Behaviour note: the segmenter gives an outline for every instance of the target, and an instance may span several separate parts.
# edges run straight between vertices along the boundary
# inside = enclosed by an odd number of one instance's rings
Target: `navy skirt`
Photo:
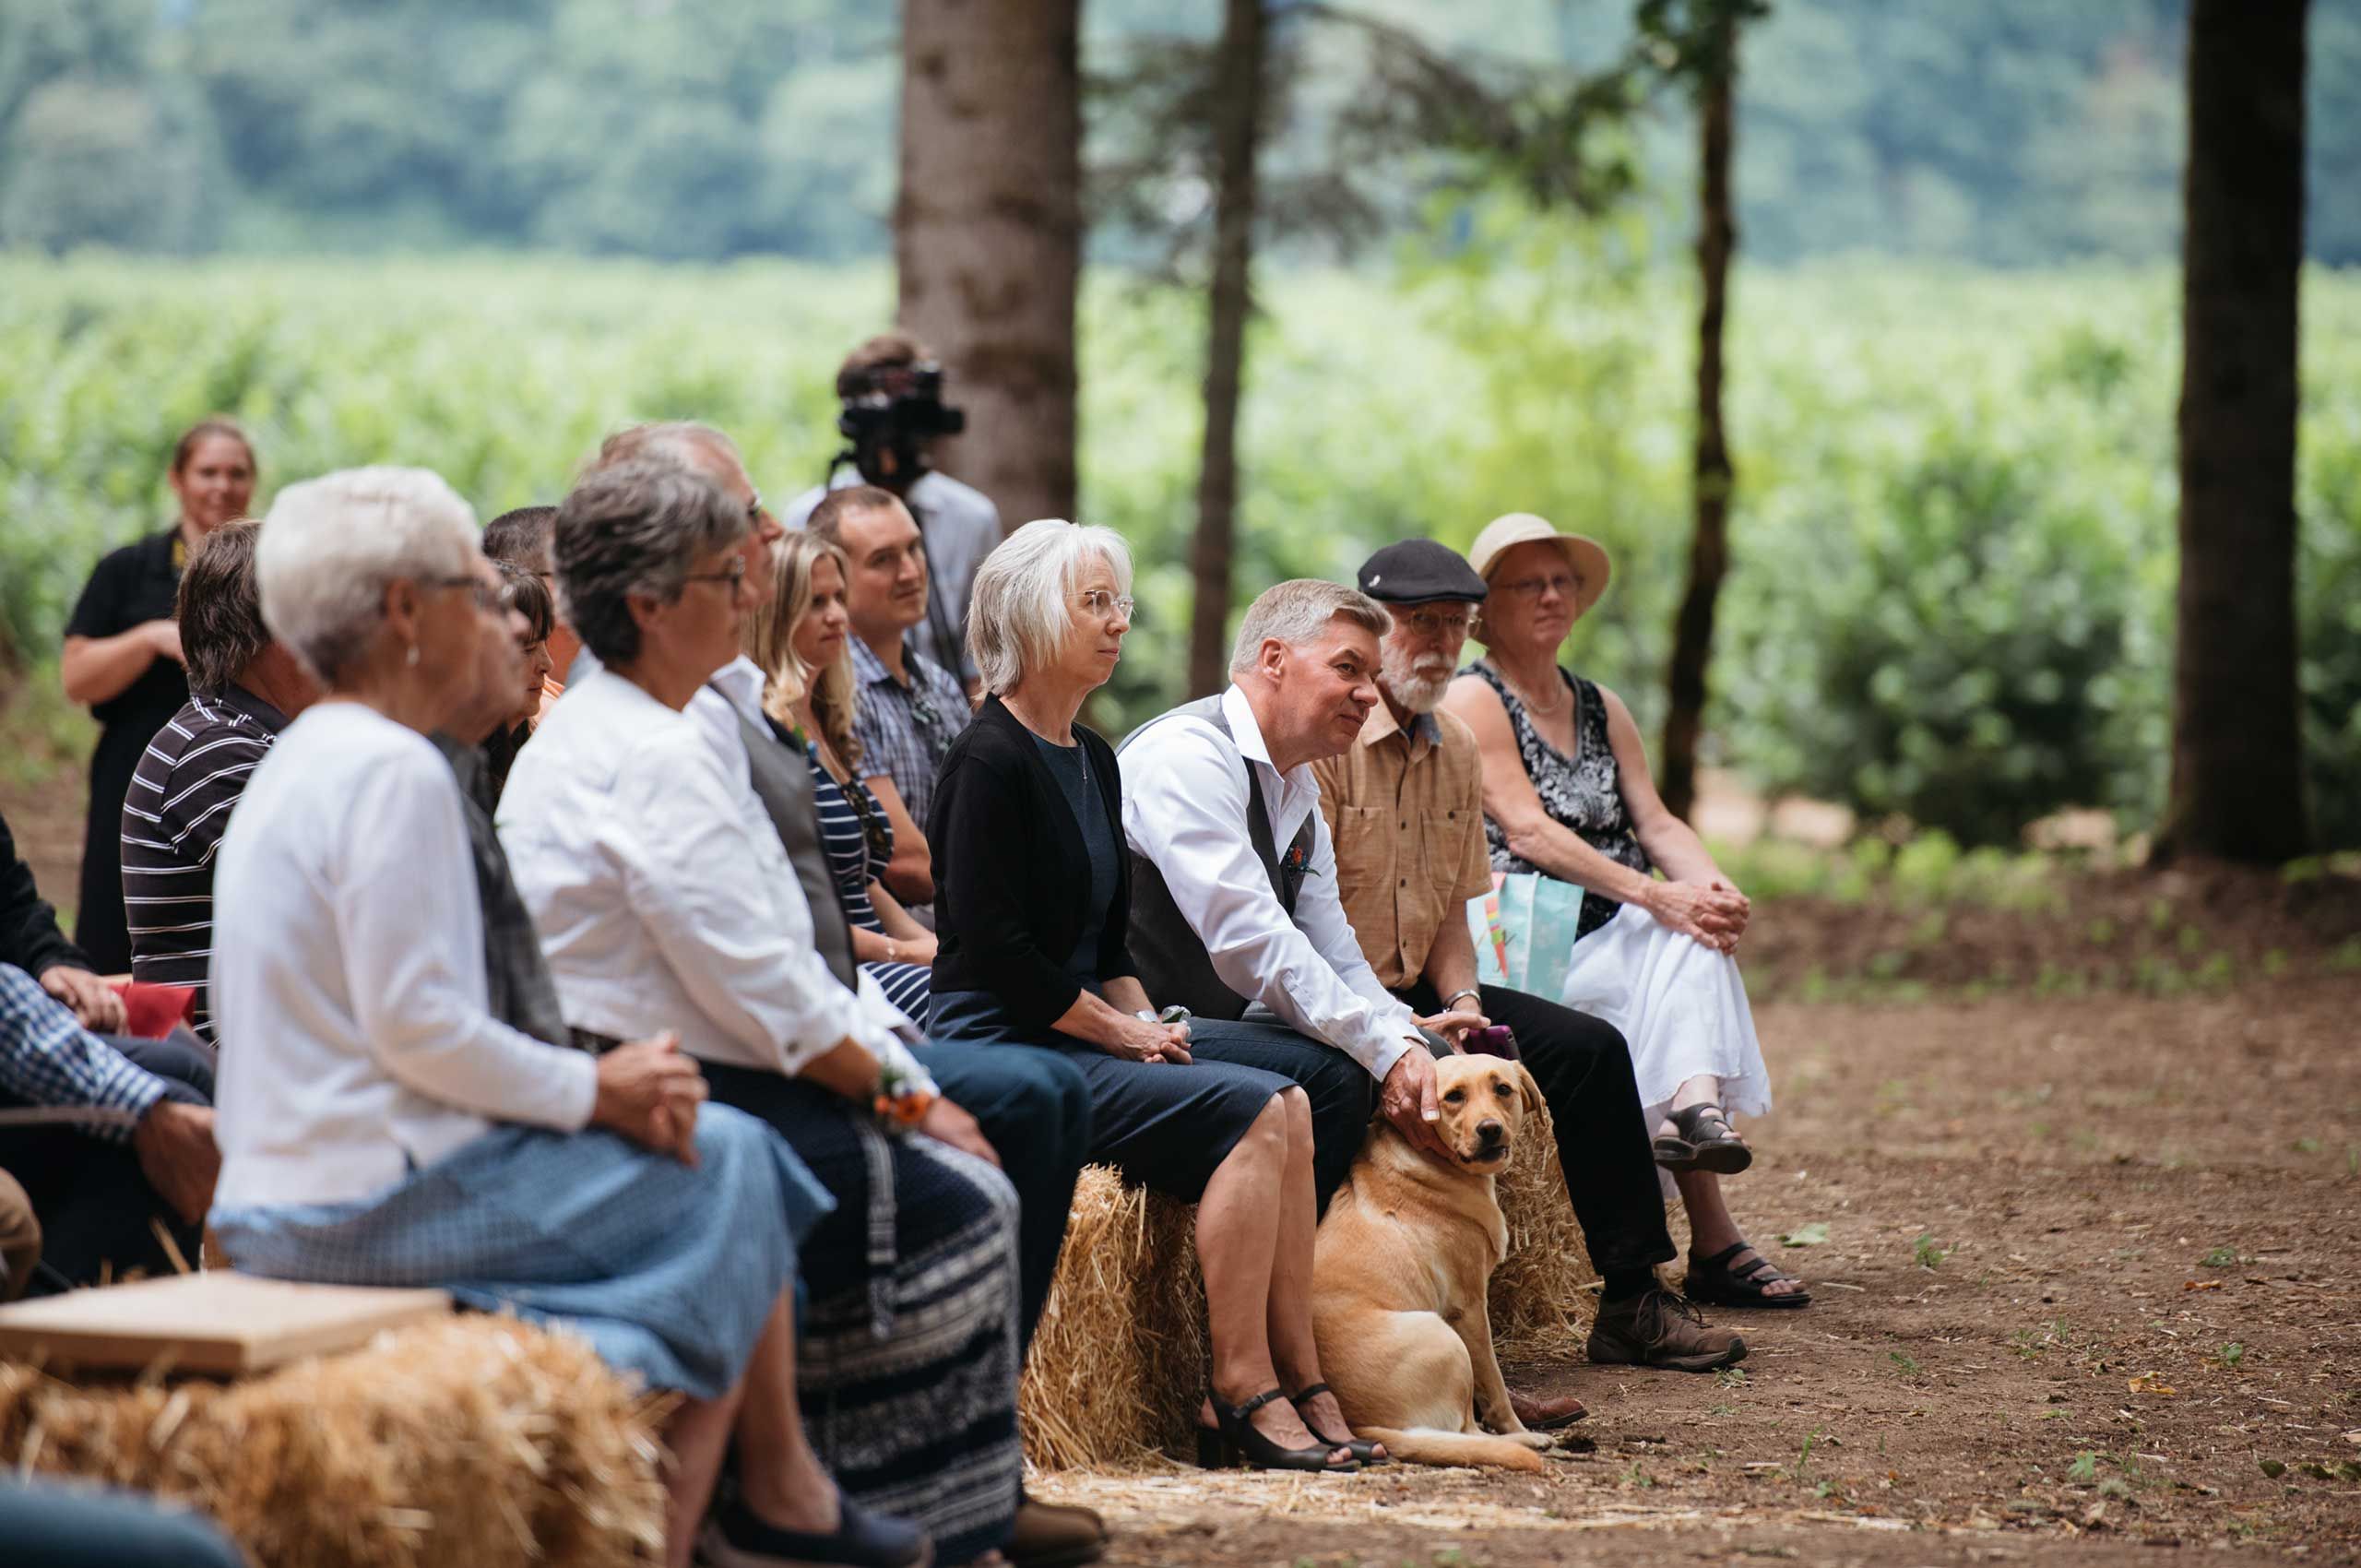
[[[1201,1197],[1208,1180],[1275,1096],[1297,1085],[1280,1073],[1198,1056],[1189,1064],[1127,1061],[1053,1031],[1036,1038],[1017,1030],[1006,1018],[998,998],[988,992],[954,992],[934,996],[930,1036],[938,1044],[1042,1050],[1062,1055],[1081,1071],[1090,1088],[1094,1133],[1086,1158],[1116,1168],[1126,1182],[1193,1204]]]

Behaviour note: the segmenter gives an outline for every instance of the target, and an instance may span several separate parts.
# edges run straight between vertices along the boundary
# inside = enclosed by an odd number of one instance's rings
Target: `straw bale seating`
[[[142,1374],[68,1369],[61,1360],[0,1360],[0,1458],[34,1475],[101,1481],[188,1503],[212,1517],[265,1568],[420,1568],[464,1562],[475,1568],[630,1564],[660,1555],[664,1506],[655,1432],[665,1401],[639,1396],[580,1343],[501,1316],[450,1316],[446,1310],[339,1353],[309,1356],[230,1382],[171,1375],[164,1359]]]
[[[1109,1168],[1086,1169],[1072,1208],[1068,1238],[1020,1389],[1020,1414],[1029,1463],[1039,1469],[1135,1469],[1160,1452],[1185,1452],[1205,1382],[1206,1343],[1203,1286],[1193,1250],[1193,1207],[1122,1184]],[[1510,1253],[1492,1279],[1490,1303],[1495,1334],[1504,1358],[1556,1356],[1578,1351],[1587,1330],[1594,1273],[1565,1194],[1547,1110],[1529,1122],[1528,1145],[1498,1184],[1510,1231]]]

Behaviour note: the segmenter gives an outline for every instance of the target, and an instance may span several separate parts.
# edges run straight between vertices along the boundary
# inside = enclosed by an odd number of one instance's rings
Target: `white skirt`
[[[1623,1033],[1629,1045],[1646,1124],[1652,1136],[1682,1083],[1701,1075],[1720,1080],[1720,1103],[1731,1116],[1762,1115],[1772,1110],[1771,1087],[1736,959],[1661,924],[1637,905],[1624,904],[1609,922],[1574,943],[1560,999],[1565,1006],[1612,1024]]]

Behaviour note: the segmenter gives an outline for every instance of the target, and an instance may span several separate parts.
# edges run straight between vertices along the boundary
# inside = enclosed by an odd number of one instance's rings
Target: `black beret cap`
[[[1411,604],[1442,600],[1480,602],[1488,597],[1489,587],[1462,556],[1446,546],[1430,540],[1411,540],[1389,545],[1374,552],[1360,567],[1357,584],[1363,592],[1383,602]]]

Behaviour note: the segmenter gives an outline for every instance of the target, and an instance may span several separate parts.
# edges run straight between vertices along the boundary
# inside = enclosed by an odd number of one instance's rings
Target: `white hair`
[[[341,470],[280,490],[261,524],[255,564],[264,624],[326,684],[332,687],[365,655],[383,621],[386,587],[394,580],[462,576],[480,553],[476,522],[471,507],[439,476],[424,469],[380,466]]]
[[[1113,529],[1057,519],[1037,519],[1018,528],[987,556],[974,579],[966,640],[988,692],[1003,695],[1014,688],[1027,672],[1054,660],[1074,625],[1073,594],[1088,562],[1102,559],[1115,576],[1119,594],[1130,593],[1133,567],[1126,542]]]
[[[1382,603],[1356,588],[1323,579],[1294,579],[1276,584],[1253,600],[1241,623],[1228,669],[1233,676],[1248,671],[1255,666],[1264,642],[1275,640],[1291,648],[1300,648],[1321,637],[1339,616],[1382,639],[1393,625],[1391,615]]]

